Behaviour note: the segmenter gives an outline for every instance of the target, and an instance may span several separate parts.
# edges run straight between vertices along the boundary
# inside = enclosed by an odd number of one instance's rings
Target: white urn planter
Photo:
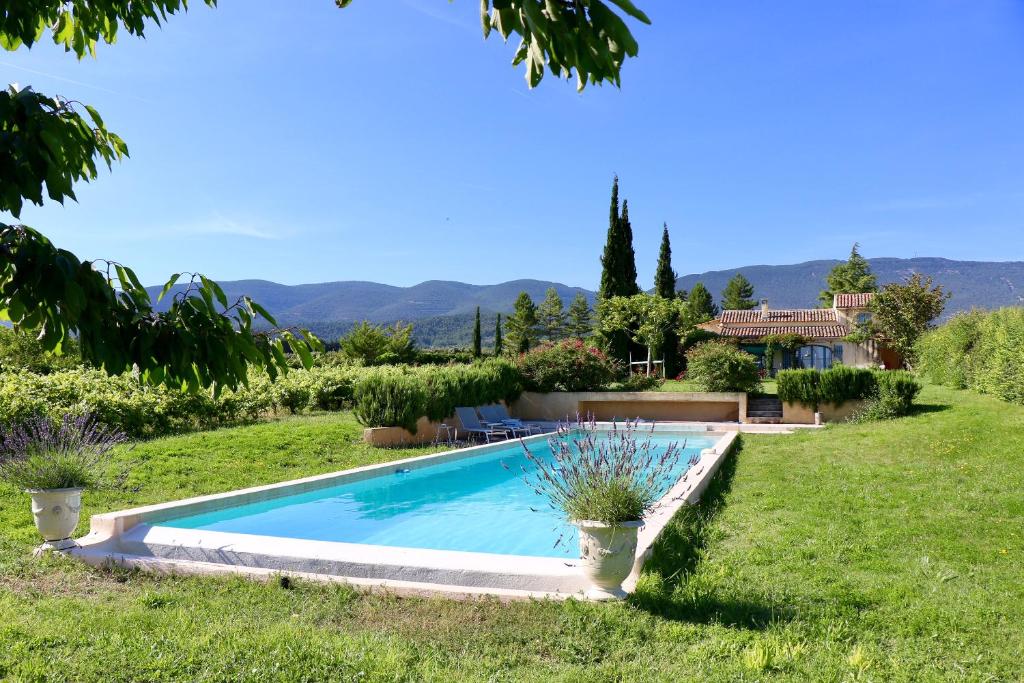
[[[596,521],[583,520],[573,522],[579,529],[580,563],[583,573],[591,583],[591,587],[586,594],[588,598],[596,600],[622,599],[626,596],[621,584],[630,574],[634,565],[638,541],[638,532],[644,525],[643,521],[624,522],[614,525]]]
[[[80,518],[82,488],[68,488],[64,489],[28,490],[32,500],[32,510],[36,527],[45,542],[38,550],[63,550],[76,546],[75,542],[70,538],[76,527]]]

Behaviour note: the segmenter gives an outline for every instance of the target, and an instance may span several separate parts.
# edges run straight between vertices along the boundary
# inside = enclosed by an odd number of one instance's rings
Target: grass
[[[659,391],[676,392],[700,392],[704,391],[693,380],[666,380],[659,389]],[[774,380],[767,380],[762,383],[761,393],[767,395],[777,395],[777,382]]]
[[[648,565],[636,595],[626,604],[460,602],[364,595],[347,589],[296,582],[291,589],[233,579],[191,579],[91,570],[59,556],[36,561],[28,555],[36,542],[25,495],[0,485],[0,677],[15,680],[500,680],[515,681],[696,680],[1020,680],[1024,674],[1024,588],[1020,572],[1024,543],[1020,521],[1024,506],[1024,409],[981,396],[928,386],[917,414],[889,424],[845,425],[789,436],[745,435],[741,451],[727,463],[700,506],[677,515]],[[412,451],[379,451],[357,444],[359,428],[348,414],[289,419],[270,424],[157,440],[121,455],[139,460],[128,490],[86,494],[87,513],[272,481],[408,455]]]

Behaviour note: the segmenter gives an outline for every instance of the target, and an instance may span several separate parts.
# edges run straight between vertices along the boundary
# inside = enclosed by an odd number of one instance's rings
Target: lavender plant
[[[3,432],[0,436],[0,479],[22,489],[35,490],[97,487],[101,482],[101,476],[113,448],[126,440],[123,432],[100,425],[90,414],[77,416],[66,415],[58,425],[44,416],[36,416]]]
[[[533,453],[524,441],[523,446],[526,457],[536,466],[536,470],[525,475],[525,480],[537,494],[546,497],[551,507],[564,513],[569,520],[592,520],[612,525],[639,520],[656,507],[658,500],[677,478],[676,466],[686,446],[671,442],[664,450],[652,444],[653,427],[642,431],[637,422],[628,420],[621,426],[615,423],[608,432],[599,432],[591,415],[585,420],[577,416],[576,422],[559,424],[556,433],[547,440],[553,457],[550,461],[544,457]],[[697,461],[691,458],[689,465]]]

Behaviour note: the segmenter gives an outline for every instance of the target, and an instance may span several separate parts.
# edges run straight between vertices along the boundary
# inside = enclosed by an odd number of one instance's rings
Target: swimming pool
[[[235,574],[267,579],[281,574],[416,595],[474,596],[486,594],[509,598],[582,596],[589,587],[579,566],[577,532],[524,483],[522,467],[531,468],[519,442],[508,442],[472,447],[251,488],[91,516],[89,533],[68,553],[93,566],[115,565],[155,572],[208,575]],[[648,515],[638,537],[637,568],[667,523],[681,505],[696,502],[739,435],[730,425],[692,423],[672,426],[661,423],[653,427],[652,445],[659,450],[674,442],[687,445],[676,463],[677,482],[668,485],[658,507]],[[550,456],[545,435],[524,438],[534,455]],[[696,463],[687,470],[691,455],[700,455]]]
[[[156,526],[386,546],[544,557],[579,557],[577,530],[524,482],[524,470],[531,473],[537,467],[525,457],[522,444],[515,442],[471,456],[420,467],[399,466],[381,471],[378,476],[256,502],[153,521]],[[650,436],[652,449],[659,454],[675,443],[681,451],[671,474],[672,483],[685,474],[689,460],[717,441],[703,433],[660,433]],[[548,462],[553,460],[549,446],[543,442],[530,446],[533,453]]]

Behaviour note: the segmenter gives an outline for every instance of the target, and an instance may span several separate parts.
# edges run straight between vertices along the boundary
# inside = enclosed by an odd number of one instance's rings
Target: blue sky
[[[576,93],[574,85],[547,77],[537,90],[527,90],[522,71],[509,66],[513,46],[480,36],[477,0],[357,0],[345,11],[328,1],[222,0],[214,11],[194,0],[192,10],[141,40],[126,36],[81,63],[50,44],[0,55],[1,78],[91,103],[129,144],[132,157],[78,192],[80,203],[26,208],[21,219],[83,257],[123,260],[153,285],[174,271],[199,271],[219,279],[261,278],[289,283],[363,279],[407,286],[431,278],[487,284],[518,278],[548,279],[593,288],[598,283],[611,179],[617,172],[630,205],[641,284],[650,287],[663,220],[670,224],[677,270],[684,273],[748,265],[844,257],[855,239],[867,256],[931,256],[983,260],[1024,260],[1024,6],[1013,0],[695,2],[639,0],[654,25],[634,25],[641,56],[625,65],[622,90],[607,86]]]

